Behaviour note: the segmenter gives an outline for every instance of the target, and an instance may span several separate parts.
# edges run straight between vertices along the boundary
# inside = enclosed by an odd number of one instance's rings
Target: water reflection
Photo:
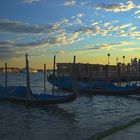
[[[57,105],[52,105],[41,107],[43,106],[28,106],[13,104],[6,102],[2,102],[4,103],[0,103],[0,112],[2,113],[0,119],[0,124],[3,124],[0,126],[3,130],[0,134],[0,139],[2,139],[5,135],[6,139],[18,139],[16,138],[23,139],[39,139],[41,138],[42,140],[49,135],[50,139],[52,138],[54,139],[59,136],[56,136],[52,133],[56,132],[61,133],[65,133],[65,127],[70,126],[74,126],[76,122],[75,118],[75,114],[73,112],[69,112],[66,110],[65,110]],[[34,136],[36,132],[40,135],[38,136],[37,137],[37,138]]]

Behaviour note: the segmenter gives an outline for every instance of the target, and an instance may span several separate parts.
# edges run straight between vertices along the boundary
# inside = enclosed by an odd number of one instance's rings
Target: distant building
[[[98,79],[101,80],[105,79],[106,75],[105,72],[106,74],[106,67],[107,67],[106,65],[94,64],[90,64],[76,63],[76,73],[77,79],[83,80],[96,79],[94,80]],[[64,76],[62,75],[72,76],[73,72],[73,64],[71,63],[57,63],[57,72],[58,76]],[[114,65],[110,65],[108,69],[109,73],[108,73],[110,78],[116,78],[117,76],[116,66]]]
[[[20,68],[8,67],[7,70],[7,72],[14,72],[18,73],[20,70]],[[5,68],[0,68],[0,72],[5,72]]]
[[[24,72],[22,73],[26,72],[26,68],[21,68],[23,69],[19,68],[9,67],[7,68],[7,72],[16,72],[14,73]],[[38,70],[31,68],[30,67],[29,72],[34,73],[38,72]],[[5,68],[0,68],[0,72],[5,72]]]

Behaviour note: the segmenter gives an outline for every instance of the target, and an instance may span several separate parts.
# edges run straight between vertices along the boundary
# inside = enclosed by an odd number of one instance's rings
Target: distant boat
[[[29,72],[32,73],[37,73],[38,71],[34,69],[29,69]],[[23,68],[18,72],[22,73],[26,73],[26,68]]]
[[[21,73],[26,73],[26,68],[24,68],[19,71]]]

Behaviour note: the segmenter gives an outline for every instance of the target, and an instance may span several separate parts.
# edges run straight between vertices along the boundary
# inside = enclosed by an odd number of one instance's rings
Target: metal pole
[[[7,88],[7,63],[5,63],[5,85]]]
[[[46,64],[44,64],[44,92],[46,92]]]
[[[116,57],[116,66],[118,63],[118,57]]]
[[[123,65],[125,62],[125,56],[123,56]]]
[[[110,63],[110,54],[108,53],[107,57],[108,55],[108,66]]]

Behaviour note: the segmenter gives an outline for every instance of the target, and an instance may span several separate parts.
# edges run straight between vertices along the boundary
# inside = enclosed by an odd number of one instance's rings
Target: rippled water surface
[[[128,120],[130,120],[140,115],[140,98],[137,94],[137,96],[122,97],[118,96],[95,96],[84,94],[79,93],[77,99],[70,103],[56,105],[42,106],[29,106],[19,105],[7,102],[0,102],[0,140],[45,140],[43,139],[50,140],[79,140],[86,139],[94,135],[98,132],[100,132],[117,125],[123,123]],[[37,94],[43,91],[43,73],[38,73],[36,74],[31,74],[31,84],[33,92]],[[25,74],[22,73],[18,74],[12,73],[8,73],[8,85],[25,85]],[[0,84],[4,84],[4,73],[0,73]],[[46,82],[48,92],[51,92],[52,85]]]

